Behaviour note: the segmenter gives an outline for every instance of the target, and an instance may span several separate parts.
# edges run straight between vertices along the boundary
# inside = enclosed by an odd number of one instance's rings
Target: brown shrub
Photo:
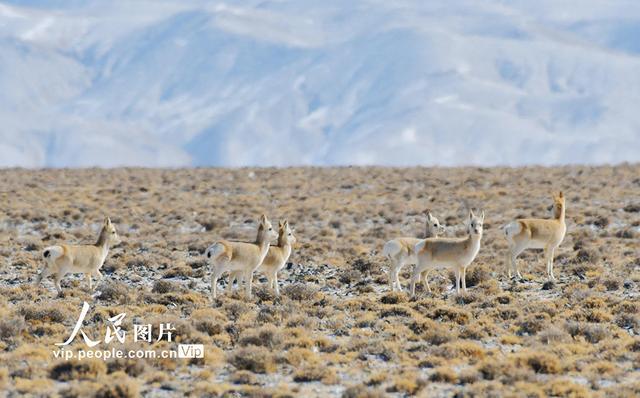
[[[233,373],[230,377],[230,381],[235,384],[254,385],[258,384],[258,381],[255,375],[251,372],[244,370],[240,370],[242,371],[237,371]]]
[[[453,340],[456,336],[454,332],[441,324],[428,319],[421,321],[416,321],[410,324],[409,328],[415,333],[417,337],[426,342],[433,345],[440,345]]]
[[[536,373],[551,374],[558,374],[561,370],[561,366],[556,356],[543,352],[526,352],[517,354],[515,358],[515,362],[517,366],[527,366]]]
[[[71,360],[62,362],[57,364],[52,367],[49,373],[50,378],[60,381],[69,381],[83,379],[95,379],[99,376],[106,374],[106,368],[103,361],[87,359],[81,361],[73,359]]]
[[[263,346],[271,349],[282,346],[283,340],[283,336],[276,326],[272,325],[266,325],[257,330],[248,330],[243,332],[239,340],[239,344],[243,346],[251,345],[258,346]]]
[[[301,283],[294,283],[296,284],[286,285],[282,291],[283,294],[293,300],[300,301],[307,301],[311,300],[316,296],[317,292],[317,288],[312,285]]]
[[[121,303],[125,303],[129,301],[129,286],[122,282],[118,281],[108,281],[99,287],[100,293],[97,297],[99,300],[112,301],[116,301]]]
[[[380,297],[380,302],[384,304],[398,304],[403,303],[407,301],[407,298],[406,294],[398,292],[390,292]]]
[[[126,373],[129,377],[137,377],[144,373],[145,369],[145,362],[142,360],[119,358],[112,360],[107,363],[107,373],[122,372]]]
[[[439,367],[434,369],[434,373],[432,373],[429,379],[433,382],[454,383],[458,380],[455,372],[451,368],[447,367]]]
[[[262,347],[249,346],[249,347],[238,349],[229,355],[228,361],[239,370],[247,370],[256,373],[272,373],[276,368],[272,354],[266,349]]]
[[[170,268],[163,273],[163,278],[187,278],[193,276],[193,270],[191,267],[184,265],[178,265]]]
[[[425,380],[417,377],[417,375],[409,373],[405,373],[398,376],[394,379],[394,384],[387,389],[388,392],[394,392],[406,394],[410,395],[414,395],[422,389],[427,384]]]
[[[35,305],[26,305],[21,308],[20,311],[26,321],[35,320],[46,322],[52,322],[63,323],[67,319],[67,315],[59,308],[55,307],[44,307],[39,305]]]
[[[399,305],[390,305],[383,308],[380,312],[380,318],[393,317],[411,317],[411,311],[409,308]]]
[[[314,365],[308,365],[294,372],[293,380],[297,382],[305,382],[320,381],[325,384],[334,384],[337,382],[337,378],[335,372],[332,368],[328,368],[325,364],[318,364]]]
[[[566,330],[572,337],[583,336],[588,342],[593,343],[597,343],[607,337],[608,334],[606,328],[600,325],[581,322],[568,322],[566,325]]]
[[[11,316],[7,318],[0,318],[0,339],[7,342],[12,341],[18,339],[23,331],[27,327],[23,316]]]
[[[95,395],[96,398],[134,398],[139,396],[139,386],[135,381],[127,377],[115,377],[105,382],[97,391]]]
[[[342,398],[381,398],[385,397],[384,393],[380,391],[361,385],[357,386],[352,386],[347,388],[342,394]]]
[[[360,271],[353,269],[345,269],[340,272],[339,281],[344,284],[349,284],[356,283],[362,280],[364,278],[363,277]]]
[[[478,344],[470,341],[458,340],[460,341],[451,342],[440,346],[436,352],[438,355],[448,359],[462,358],[470,360],[473,362],[484,358],[485,354],[485,350]]]
[[[519,329],[518,334],[522,335],[524,334],[533,335],[548,327],[551,318],[548,314],[544,313],[538,313],[527,316],[525,319],[518,323]]]
[[[474,265],[476,266],[471,266],[467,269],[466,278],[466,284],[467,288],[468,288],[480,285],[482,283],[491,279],[490,270],[484,265]],[[454,287],[456,283],[455,273],[450,271],[448,274],[449,281],[450,281]]]
[[[460,309],[452,307],[446,306],[440,306],[431,313],[430,318],[440,321],[445,321],[454,322],[458,324],[463,325],[468,323],[472,316],[470,312]]]
[[[640,338],[637,338],[627,346],[628,349],[633,352],[640,352]]]
[[[158,280],[154,282],[152,289],[152,293],[164,294],[172,292],[176,292],[182,290],[179,284],[171,281],[163,280]]]

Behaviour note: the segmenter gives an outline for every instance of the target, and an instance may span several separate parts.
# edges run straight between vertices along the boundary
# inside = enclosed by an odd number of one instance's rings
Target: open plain
[[[357,397],[398,396],[524,396],[529,397],[640,396],[640,164],[613,167],[441,168],[131,169],[37,170],[7,169],[0,171],[0,390],[11,396],[119,397],[138,396],[334,396]],[[469,207],[486,211],[485,229],[479,254],[467,273],[468,294],[455,295],[448,270],[430,273],[431,294],[420,285],[416,300],[407,296],[410,266],[404,267],[401,279],[405,292],[390,293],[387,277],[388,263],[380,254],[385,241],[398,236],[422,235],[427,208],[446,226],[444,236],[463,236]],[[221,280],[219,298],[212,302],[205,248],[219,238],[253,240],[258,219],[263,212],[273,221],[288,218],[298,240],[286,268],[279,274],[281,297],[270,292],[259,272],[250,301]],[[110,317],[126,312],[121,327],[130,334],[135,323],[171,323],[175,328],[173,341],[100,343],[96,348],[163,350],[185,343],[205,345],[204,359],[58,359],[52,354],[71,332],[85,301],[92,305],[82,329],[94,339],[104,335]],[[556,283],[547,283],[541,251],[527,250],[519,259],[522,281],[506,278],[506,242],[499,227],[518,217],[549,217],[553,193],[565,192],[568,231],[554,258]],[[104,216],[110,216],[123,242],[111,249],[102,270],[104,277],[92,292],[81,275],[68,275],[61,283],[66,296],[57,297],[51,278],[38,287],[33,284],[42,265],[41,250],[56,243],[94,243]],[[80,335],[66,350],[88,349]]]

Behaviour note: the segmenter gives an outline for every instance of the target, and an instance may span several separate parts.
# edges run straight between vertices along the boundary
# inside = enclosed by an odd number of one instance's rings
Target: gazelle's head
[[[116,231],[115,227],[112,223],[109,217],[105,217],[101,233],[109,244],[111,246],[119,244],[122,241]]]
[[[553,202],[554,200],[553,209],[554,217],[559,218],[562,214],[565,208],[565,198],[562,191],[561,190],[557,196],[553,195]]]
[[[439,222],[437,218],[431,214],[430,210],[426,210],[427,219],[426,224],[426,237],[435,237],[440,234],[444,233],[444,228]]]
[[[483,232],[484,212],[482,210],[481,216],[476,216],[470,209],[468,224],[468,233],[471,235],[476,235],[481,237]]]
[[[263,214],[260,219],[259,224],[259,234],[260,232],[264,233],[264,237],[266,241],[271,241],[278,237],[278,233],[276,232],[272,226],[271,222],[267,219],[266,215]]]
[[[290,228],[289,224],[287,220],[284,220],[279,222],[278,246],[285,244],[293,245],[296,241],[296,239],[291,228]]]

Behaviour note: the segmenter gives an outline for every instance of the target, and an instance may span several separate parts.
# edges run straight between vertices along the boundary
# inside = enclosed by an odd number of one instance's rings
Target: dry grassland
[[[501,168],[329,168],[157,170],[153,169],[0,171],[1,212],[0,219],[0,388],[9,395],[126,397],[131,396],[334,396],[357,397],[398,396],[525,396],[529,397],[636,396],[640,395],[640,164],[613,167]],[[467,206],[486,210],[485,231],[480,253],[467,274],[469,293],[457,296],[452,292],[452,276],[445,271],[431,273],[432,295],[419,286],[417,299],[409,300],[406,293],[390,293],[386,273],[389,264],[379,255],[384,241],[400,235],[421,235],[424,227],[423,211],[428,207],[446,226],[446,236],[463,235]],[[253,240],[258,216],[264,212],[274,221],[287,217],[299,238],[288,265],[280,276],[282,296],[276,297],[265,288],[265,278],[257,275],[254,298],[248,301],[221,282],[221,298],[210,302],[209,271],[201,253],[217,238]],[[130,331],[135,320],[150,323],[170,322],[177,328],[173,343],[125,343],[125,348],[163,349],[181,343],[205,344],[205,359],[89,360],[61,360],[53,357],[54,343],[66,340],[85,300],[92,305],[83,330],[93,336],[103,335],[107,318],[126,311],[123,328]],[[519,259],[525,281],[509,281],[506,276],[506,244],[499,227],[516,217],[548,217],[552,193],[562,189],[567,197],[567,236],[556,254],[556,284],[547,283],[541,251],[526,251]],[[111,250],[103,268],[104,278],[93,293],[79,274],[63,279],[64,298],[57,298],[51,279],[39,287],[32,284],[41,266],[41,249],[56,243],[94,243],[103,217],[109,214],[123,242]],[[401,280],[406,290],[410,267],[405,267]],[[87,348],[79,337],[71,350]]]

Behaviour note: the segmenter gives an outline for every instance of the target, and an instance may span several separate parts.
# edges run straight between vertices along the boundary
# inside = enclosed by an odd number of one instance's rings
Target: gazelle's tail
[[[44,249],[42,253],[43,259],[48,263],[57,259],[65,254],[65,250],[64,247],[56,245],[57,246],[51,246]]]

